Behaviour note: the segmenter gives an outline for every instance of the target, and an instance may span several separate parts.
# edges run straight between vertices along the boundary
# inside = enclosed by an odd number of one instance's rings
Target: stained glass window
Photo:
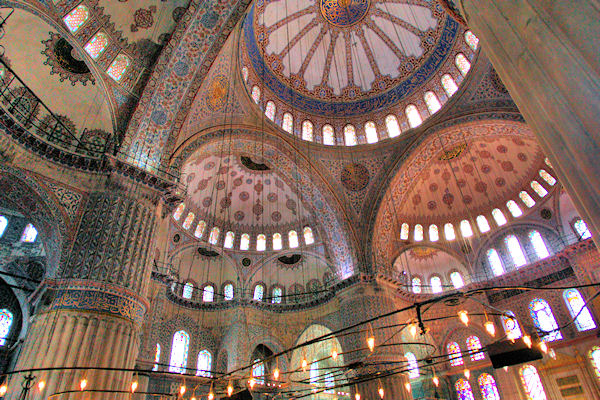
[[[203,289],[203,294],[202,296],[203,302],[213,302],[214,300],[214,286],[210,285],[206,285]]]
[[[519,193],[519,197],[528,208],[530,208],[534,206],[535,205],[535,201],[526,191],[522,191]]]
[[[88,8],[84,5],[80,4],[67,14],[63,19],[68,29],[73,33],[77,32],[82,25],[86,22],[89,17],[89,12]]]
[[[450,278],[453,285],[455,289],[458,289],[463,287],[464,285],[464,281],[461,275],[458,271],[454,271],[450,274]]]
[[[97,32],[92,38],[85,46],[84,49],[92,58],[92,59],[97,60],[102,53],[104,52],[108,45],[109,41],[108,36],[102,32]]]
[[[328,145],[335,145],[335,141],[334,128],[330,125],[327,124],[323,126],[322,130],[323,140],[323,144]]]
[[[266,105],[265,112],[265,116],[271,120],[272,121],[274,120],[276,111],[276,107],[274,102],[272,101],[268,101]]]
[[[446,351],[447,351],[451,366],[458,366],[463,365],[463,360],[460,347],[457,342],[449,342],[446,347]]]
[[[251,97],[254,101],[254,102],[258,104],[260,100],[261,92],[259,87],[254,85],[251,91]]]
[[[546,157],[544,160],[544,161],[550,168],[554,168],[553,167],[549,159]]]
[[[352,125],[346,125],[344,128],[344,137],[346,146],[352,146],[357,144],[357,140],[355,127]]]
[[[585,331],[595,329],[596,325],[589,310],[585,304],[583,297],[577,289],[571,288],[573,289],[568,289],[563,292],[563,297],[572,318],[575,318],[575,324],[579,332],[580,331]]]
[[[557,183],[556,179],[546,171],[543,169],[542,168],[539,172],[540,177],[550,185],[553,186]]]
[[[247,82],[249,74],[248,68],[245,66],[243,67],[242,68],[242,74],[244,82]]]
[[[295,248],[299,245],[297,232],[294,230],[292,230],[288,232],[288,236],[289,246],[291,248]]]
[[[531,230],[528,235],[531,243],[535,251],[537,256],[541,259],[545,258],[549,256],[549,252],[543,239],[540,233],[536,230]]]
[[[586,239],[592,237],[591,233],[588,228],[586,222],[581,219],[577,219],[574,223],[573,225],[577,235],[578,235],[579,239]]]
[[[109,67],[107,73],[111,78],[117,82],[120,82],[126,72],[128,68],[131,63],[131,61],[129,57],[123,54],[119,54],[113,61]]]
[[[478,381],[479,386],[481,394],[483,400],[500,400],[500,397],[497,388],[495,380],[491,374],[484,373],[479,376]]]
[[[456,239],[455,232],[453,225],[450,223],[446,223],[444,226],[444,233],[446,240],[450,241]]]
[[[498,253],[495,249],[492,248],[487,251],[487,258],[491,269],[495,276],[499,276],[503,274],[505,271]]]
[[[400,129],[398,121],[395,115],[390,114],[386,117],[385,121],[388,134],[389,137],[391,138],[399,136],[401,132]]]
[[[402,240],[408,240],[409,234],[409,226],[407,223],[403,223],[401,227],[400,238]]]
[[[289,133],[293,133],[293,115],[287,112],[283,114],[282,126],[283,130]]]
[[[183,287],[182,293],[182,297],[186,299],[191,299],[193,294],[193,284],[190,282],[186,282]]]
[[[235,233],[231,231],[228,231],[225,236],[224,245],[225,248],[232,248],[234,243],[235,235]]]
[[[414,128],[418,126],[422,123],[422,119],[418,110],[416,106],[412,104],[411,104],[406,107],[405,112],[410,128]]]
[[[376,126],[374,122],[370,121],[365,124],[365,131],[366,139],[368,143],[374,143],[378,142],[379,138],[378,138]]]
[[[476,361],[483,360],[485,357],[484,352],[480,351],[482,347],[480,340],[477,336],[469,336],[466,340],[467,349],[468,349],[470,353],[470,357],[471,361]]]
[[[525,265],[527,262],[519,241],[515,235],[509,235],[505,237],[504,241],[507,248],[515,266],[518,267]]]
[[[0,238],[3,236],[8,225],[8,221],[6,217],[2,216],[0,216]]]
[[[515,201],[511,200],[509,200],[506,204],[508,209],[512,216],[516,218],[522,215],[522,212],[520,208],[516,203]]]
[[[529,305],[530,313],[536,327],[540,330],[543,335],[542,340],[548,342],[562,339],[562,335],[549,305],[545,300],[538,298],[532,300]],[[543,333],[548,332],[547,335]]]
[[[430,113],[430,114],[434,114],[435,113],[441,109],[441,105],[435,93],[431,91],[429,91],[425,93],[424,98],[425,102]]]
[[[535,191],[538,196],[543,197],[547,195],[548,193],[546,189],[538,182],[534,180],[534,181],[531,182],[531,188]]]
[[[302,139],[305,140],[309,141],[313,141],[313,125],[311,121],[307,120],[304,120],[302,124]]]
[[[468,220],[462,220],[460,223],[460,228],[462,236],[466,238],[471,237],[473,234],[473,232],[470,224]]]
[[[441,81],[442,86],[448,97],[452,96],[458,89],[458,87],[455,81],[450,74],[446,74],[442,76]]]
[[[417,224],[415,225],[414,236],[414,240],[417,241],[422,241],[424,237],[424,233],[423,228],[421,224]]]
[[[540,378],[536,368],[532,365],[524,365],[519,371],[524,390],[527,396],[527,400],[548,400],[546,395]]]
[[[194,213],[193,212],[189,212],[187,216],[182,225],[184,229],[188,229],[190,228],[195,217]]]
[[[255,360],[252,368],[252,375],[255,379],[256,382],[260,384],[264,384],[265,367],[263,362],[259,359]]]
[[[421,287],[422,283],[421,278],[417,277],[413,277],[412,280],[412,289],[414,293],[421,293],[422,289]]]
[[[160,361],[161,351],[161,347],[159,343],[157,343],[156,346],[155,354],[154,363],[152,371],[158,371]]]
[[[216,245],[218,241],[220,233],[220,229],[217,227],[213,227],[210,233],[209,238],[209,243],[213,245]]]
[[[471,32],[473,31],[467,30],[464,35],[466,43],[468,44],[470,48],[474,51],[478,48],[479,40],[476,35],[475,35]]]
[[[13,314],[7,309],[2,309],[0,312],[0,346],[5,346],[7,338],[10,332],[11,327],[14,319]]]
[[[415,355],[411,352],[406,352],[405,356],[407,360],[409,369],[409,378],[412,379],[418,378],[420,374],[417,359]]]
[[[282,302],[283,291],[281,287],[275,287],[272,292],[272,303],[279,304]]]
[[[429,239],[431,242],[435,242],[439,240],[439,234],[437,225],[433,224],[429,226]]]
[[[185,209],[185,205],[186,204],[182,203],[178,205],[178,206],[175,210],[174,215],[173,213],[173,218],[177,221],[180,219]]]
[[[182,330],[175,333],[173,337],[171,349],[171,353],[169,367],[169,372],[178,373],[184,373],[187,365],[188,352],[189,348],[189,342],[190,338],[188,333]]]
[[[307,226],[303,228],[303,234],[304,240],[307,245],[313,244],[314,242],[314,236],[311,228]]]
[[[468,72],[470,69],[471,65],[467,58],[462,53],[458,53],[455,58],[455,64],[459,70],[462,75],[465,76]]]
[[[264,294],[264,285],[260,284],[259,284],[255,286],[253,295],[253,299],[257,301],[262,301]]]
[[[234,297],[234,289],[233,284],[229,283],[227,283],[224,287],[224,299],[227,301],[232,300]]]
[[[442,283],[440,277],[436,276],[432,276],[430,280],[431,290],[433,293],[441,293],[443,290]]]
[[[482,233],[488,232],[490,230],[490,226],[485,216],[481,215],[479,215],[478,217],[477,215],[476,221],[479,231]]]
[[[209,377],[213,374],[211,373],[212,365],[212,355],[208,350],[204,349],[198,353],[197,368],[196,376],[200,376]]]
[[[282,238],[280,233],[274,233],[273,236],[273,250],[281,250],[282,248]]]
[[[318,384],[319,380],[319,371],[318,362],[314,361],[313,361],[310,366],[309,375],[309,384],[315,386]]]
[[[36,240],[38,232],[37,231],[35,227],[30,223],[28,223],[25,227],[25,228],[21,236],[21,237],[20,241],[26,243],[34,243]]]
[[[600,378],[600,347],[598,346],[593,346],[591,350],[590,350],[588,354],[590,358],[592,365],[597,376]]]
[[[250,243],[250,239],[249,234],[245,233],[244,232],[241,236],[240,245],[240,249],[243,250],[249,250]]]
[[[519,324],[515,317],[513,312],[509,311],[506,311],[503,313],[507,315],[501,315],[501,319],[505,333],[508,339],[514,340],[520,338],[522,334]]]
[[[458,400],[475,400],[472,391],[471,387],[468,381],[462,378],[461,378],[456,381],[455,386],[456,391],[458,396]]]
[[[498,226],[502,226],[507,223],[507,222],[506,218],[500,209],[496,208],[492,210],[492,216]]]
[[[266,237],[264,234],[260,234],[257,236],[257,240],[256,247],[257,251],[265,251],[266,249]]]
[[[202,220],[200,221],[199,221],[196,227],[194,234],[195,237],[199,239],[202,238],[206,226],[206,222]]]

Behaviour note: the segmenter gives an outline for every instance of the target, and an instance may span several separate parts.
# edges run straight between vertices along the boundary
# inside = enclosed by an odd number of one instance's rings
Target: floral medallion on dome
[[[322,16],[324,17],[326,21],[335,26],[342,27],[348,27],[362,20],[369,10],[370,4],[370,0],[320,0],[320,8]]]
[[[78,82],[85,86],[89,82],[95,85],[95,79],[85,62],[77,50],[73,48],[70,43],[59,35],[51,32],[49,39],[42,41],[45,48],[41,53],[47,57],[47,60],[43,63],[51,67],[50,75],[58,74],[61,82],[69,80],[73,86]]]
[[[419,247],[414,247],[409,250],[409,254],[413,259],[422,260],[432,259],[436,254],[437,253],[437,249],[431,247],[417,246]]]
[[[369,172],[367,168],[361,164],[355,163],[353,164],[349,164],[344,167],[341,173],[340,179],[343,185],[347,190],[352,191],[360,191],[366,187],[369,182],[370,178]]]

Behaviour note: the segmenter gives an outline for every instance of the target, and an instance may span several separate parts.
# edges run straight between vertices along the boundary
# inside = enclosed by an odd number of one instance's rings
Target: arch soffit
[[[445,253],[456,260],[467,272],[471,273],[473,272],[465,255],[460,253],[456,250],[442,244],[436,243],[429,243],[425,244],[421,243],[413,243],[404,247],[403,247],[396,252],[392,259],[392,267],[396,262],[403,254],[412,249],[420,247],[425,247],[434,249]]]
[[[307,250],[301,250],[297,249],[288,249],[284,251],[276,252],[261,260],[257,263],[253,272],[248,277],[248,282],[252,282],[253,279],[260,270],[268,266],[280,257],[285,256],[291,254],[301,254],[304,258],[304,256],[308,256],[313,257],[319,261],[322,261],[330,270],[330,272],[335,272],[335,266],[328,260],[326,256],[318,252]]]

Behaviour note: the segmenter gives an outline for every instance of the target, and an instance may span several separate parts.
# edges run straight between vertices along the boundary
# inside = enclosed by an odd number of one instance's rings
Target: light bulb
[[[39,391],[42,391],[45,387],[45,381],[41,380],[43,381],[41,381],[38,383],[38,387]]]
[[[408,392],[412,391],[411,390],[411,385],[408,381],[406,384],[405,382],[405,387]]]
[[[439,378],[436,376],[434,376],[432,380],[433,380],[434,385],[437,387],[439,386]]]
[[[194,396],[192,396],[190,400],[196,400],[198,399]]]
[[[332,354],[331,356],[333,360],[336,360],[338,356],[338,353],[336,349],[334,349],[332,350]]]
[[[371,337],[367,338],[367,342],[368,348],[369,348],[371,352],[373,352],[375,347],[375,338],[373,336],[369,336]]]
[[[185,393],[186,391],[186,387],[187,386],[183,385],[181,387],[180,385],[180,389],[179,392],[181,396],[182,394],[182,397]]]
[[[360,393],[356,393],[355,396],[355,400],[360,400],[361,398],[361,397]]]
[[[304,372],[306,371],[308,364],[306,358],[303,358],[301,363],[301,367]]]
[[[133,381],[131,385],[131,391],[134,392],[135,392],[135,391],[138,387],[138,383],[137,381]]]
[[[214,394],[211,390],[211,392],[209,392],[208,396],[208,400],[213,400],[214,398]]]
[[[384,389],[380,387],[378,390],[379,395],[381,399],[383,399],[385,394],[385,393]]]
[[[277,380],[279,379],[280,375],[280,370],[277,368],[275,368],[273,374],[274,379]]]
[[[458,316],[461,322],[466,326],[468,326],[469,320],[468,313],[466,310],[462,310],[458,312]]]
[[[465,369],[464,372],[464,376],[468,379],[470,378],[470,374],[471,375],[469,370],[467,369]]]
[[[0,386],[0,395],[3,396],[6,394],[7,390],[7,386],[6,384],[2,384],[4,385]]]
[[[249,385],[251,389],[253,389],[256,383],[256,381],[253,376],[249,381]]]
[[[417,331],[417,325],[413,323],[409,325],[409,333],[412,335],[413,339],[416,337]]]
[[[486,321],[484,324],[484,326],[486,330],[489,334],[491,337],[495,336],[495,332],[496,332],[494,323],[491,321]]]
[[[230,382],[227,387],[227,391],[228,397],[232,397],[231,396],[233,393],[233,387]]]
[[[540,345],[540,349],[545,353],[549,352],[548,351],[548,347],[546,343],[545,342],[541,342]]]
[[[80,390],[82,390],[83,391],[86,387],[88,382],[87,379],[82,379],[80,382]]]
[[[532,346],[532,341],[530,336],[528,335],[524,335],[523,337],[523,341],[528,348],[531,348]]]

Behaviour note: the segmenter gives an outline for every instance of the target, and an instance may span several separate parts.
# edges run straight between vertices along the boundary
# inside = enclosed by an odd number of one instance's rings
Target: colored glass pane
[[[421,279],[418,277],[413,277],[412,280],[412,289],[414,293],[421,293],[422,289],[421,287],[422,283]]]
[[[21,237],[20,241],[26,243],[34,243],[36,240],[38,233],[35,227],[30,223],[28,223],[25,227],[25,228],[21,236]]]
[[[276,107],[274,102],[272,101],[268,101],[265,110],[265,116],[271,120],[272,121],[273,121],[275,117]]]
[[[173,336],[171,350],[171,354],[169,366],[169,372],[178,373],[184,373],[187,365],[188,352],[189,348],[189,342],[190,338],[188,333],[182,330],[177,332]]]
[[[534,206],[535,205],[535,201],[526,191],[522,191],[519,193],[519,197],[528,208],[530,208]]]
[[[531,187],[536,193],[539,197],[543,197],[547,195],[548,193],[546,189],[538,182],[534,180],[534,181],[531,182]]]
[[[446,74],[442,76],[441,81],[442,86],[448,97],[452,96],[458,89],[458,87],[455,81],[450,74]]]
[[[481,395],[483,400],[500,400],[500,397],[497,388],[495,380],[491,374],[484,373],[479,376],[478,380],[478,384],[480,389]]]
[[[498,253],[495,249],[492,248],[487,251],[487,258],[491,269],[495,276],[499,276],[503,274],[505,271]]]
[[[460,347],[457,342],[449,342],[446,347],[446,350],[450,361],[450,365],[453,366],[458,366],[463,365],[463,360]]]
[[[536,230],[531,230],[528,235],[531,243],[535,251],[537,256],[541,259],[545,258],[549,256],[549,252],[545,243],[540,233]]]
[[[357,140],[355,127],[352,125],[346,125],[344,128],[344,137],[346,146],[352,146],[357,144]]]
[[[400,238],[402,240],[407,240],[409,236],[409,226],[407,223],[403,223],[401,227]]]
[[[220,233],[220,229],[217,227],[213,227],[210,233],[209,238],[209,243],[213,245],[216,245],[218,241]]]
[[[243,68],[242,66],[242,74],[244,82],[247,82],[249,74],[249,72],[248,68],[244,66]]]
[[[557,183],[556,179],[546,171],[543,169],[542,168],[539,172],[540,177],[550,185],[553,186]]]
[[[193,212],[189,212],[187,216],[182,225],[184,229],[188,229],[190,228],[195,217],[194,213]]]
[[[253,294],[253,299],[257,301],[262,301],[264,294],[264,285],[260,284],[259,284],[255,286]]]
[[[435,242],[439,240],[439,233],[437,225],[433,224],[429,226],[429,240],[433,242]]]
[[[379,138],[378,138],[376,126],[374,122],[370,121],[365,124],[365,131],[366,139],[368,143],[374,143],[378,142]]]
[[[254,363],[252,369],[252,375],[255,379],[256,383],[263,384],[264,384],[265,367],[263,362],[260,361],[262,360],[256,359],[258,360],[254,360]]]
[[[442,283],[440,277],[436,276],[432,276],[430,280],[431,290],[433,293],[441,293],[443,290]]]
[[[152,371],[158,371],[161,353],[161,347],[159,343],[157,343],[156,346],[155,354],[154,363]]]
[[[589,310],[586,305],[582,296],[577,289],[571,288],[573,289],[568,289],[563,292],[563,297],[572,318],[573,318],[578,331],[585,331],[595,329],[596,325]]]
[[[555,318],[549,305],[545,300],[538,298],[531,300],[529,307],[531,317],[536,327],[541,331],[540,336],[543,341],[550,342],[562,339],[562,336]]]
[[[233,284],[229,283],[225,285],[224,290],[224,299],[227,301],[232,300],[234,297],[234,289]]]
[[[398,121],[395,115],[388,115],[385,120],[387,131],[390,138],[399,136],[401,132],[400,129]]]
[[[173,218],[177,221],[180,219],[185,209],[185,205],[184,203],[180,203],[173,214]]]
[[[283,301],[282,300],[283,292],[281,287],[276,287],[273,289],[272,296],[272,303],[279,304]]]
[[[479,231],[483,233],[487,232],[490,230],[490,226],[485,216],[481,215],[479,215],[478,217],[477,215],[476,221]]]
[[[291,248],[295,248],[299,245],[297,232],[294,230],[292,230],[288,232],[288,236],[289,246]]]
[[[471,361],[476,361],[483,360],[485,357],[484,352],[480,351],[482,347],[480,340],[477,336],[469,336],[466,340],[467,349],[469,350],[470,356]]]
[[[492,210],[492,216],[498,226],[502,226],[507,223],[507,222],[506,218],[502,212],[502,211],[497,208],[496,208]]]
[[[250,238],[248,234],[246,233],[245,233],[241,235],[240,245],[240,249],[243,250],[249,250],[250,242]]]
[[[81,4],[76,7],[64,17],[64,21],[67,27],[71,33],[77,32],[82,25],[86,22],[89,17],[89,10],[85,5]]]
[[[586,222],[581,219],[579,219],[574,222],[574,228],[580,240],[581,239],[586,239],[592,237],[591,233],[588,228]]]
[[[280,233],[276,233],[274,234],[273,235],[273,250],[281,250],[282,248],[282,238]]]
[[[422,119],[420,114],[416,106],[412,104],[411,104],[406,107],[405,112],[409,125],[412,129],[418,126],[422,123]]]
[[[84,49],[92,58],[92,59],[97,60],[107,47],[109,42],[108,36],[102,32],[98,32],[85,46]]]
[[[224,245],[225,248],[229,248],[229,249],[233,247],[235,237],[235,233],[231,231],[228,231],[225,236]]]
[[[540,378],[536,368],[531,365],[524,365],[519,371],[524,390],[526,394],[528,400],[548,400],[546,395]]]
[[[424,237],[424,233],[422,225],[418,224],[415,225],[414,236],[414,240],[417,241],[422,241]]]
[[[461,235],[466,238],[471,237],[473,234],[473,232],[470,224],[468,220],[462,220],[460,223],[460,225]]]
[[[323,140],[323,144],[328,145],[335,145],[334,128],[330,125],[324,125],[322,129]]]
[[[213,302],[214,300],[214,286],[210,285],[206,285],[203,289],[203,294],[202,296],[203,302]]]
[[[197,370],[196,375],[199,376],[209,377],[213,374],[211,372],[212,364],[212,354],[206,349],[199,352],[198,356],[197,365]]]
[[[283,116],[282,126],[283,130],[284,130],[289,133],[293,133],[293,116],[289,113],[285,112]]]
[[[266,249],[266,236],[263,234],[259,234],[257,237],[256,247],[257,251],[265,251]]]
[[[313,141],[313,125],[311,121],[305,120],[302,124],[302,139],[305,140],[309,141]]]
[[[261,92],[259,87],[258,86],[254,86],[252,89],[251,93],[251,97],[254,101],[257,105],[260,100]]]
[[[129,57],[123,54],[119,54],[113,61],[107,71],[108,75],[117,82],[120,82],[122,78],[125,74],[128,68],[131,63],[131,61]]]
[[[8,221],[6,217],[2,216],[0,216],[0,239],[4,234],[8,225]]]
[[[588,355],[590,358],[591,363],[598,378],[599,377],[600,379],[600,347],[598,346],[593,346],[591,350],[589,351]]]
[[[464,35],[466,43],[468,44],[470,48],[474,51],[478,48],[479,40],[476,35],[475,35],[471,32],[473,31],[467,30]]]
[[[444,225],[444,233],[446,240],[450,241],[455,239],[456,237],[454,228],[452,224],[450,223],[448,223]]]
[[[425,102],[430,113],[430,114],[434,114],[435,113],[441,109],[441,105],[435,93],[431,91],[429,91],[425,93],[424,98]]]
[[[183,287],[182,296],[183,298],[187,299],[191,299],[193,294],[193,284],[190,282],[186,282]]]
[[[513,312],[507,310],[501,317],[501,319],[505,333],[508,339],[514,340],[520,338],[522,334],[519,324],[515,317]]]
[[[468,381],[462,378],[461,378],[456,381],[455,386],[456,391],[458,396],[458,400],[475,400],[472,391],[471,387]]]
[[[407,360],[409,369],[409,378],[412,379],[418,378],[420,374],[417,359],[415,355],[411,352],[407,352],[405,356]]]
[[[307,226],[308,227],[304,227],[303,231],[303,235],[306,246],[314,243],[314,236],[311,228]]]
[[[455,60],[455,64],[459,70],[462,75],[464,76],[467,74],[471,67],[471,65],[468,59],[461,53],[460,53],[456,55]]]
[[[4,346],[10,333],[11,328],[14,318],[12,313],[7,309],[2,309],[0,312],[0,346]]]
[[[455,289],[458,289],[463,287],[464,285],[464,281],[461,275],[458,271],[454,271],[450,274],[450,278],[453,285]]]
[[[516,203],[515,201],[511,200],[509,200],[506,204],[508,209],[512,216],[516,218],[522,215],[522,212],[520,208]]]
[[[196,227],[194,234],[195,237],[199,239],[203,236],[206,225],[206,222],[202,220],[200,221],[199,221]]]
[[[515,266],[518,267],[525,265],[527,262],[519,241],[515,235],[509,235],[505,237],[504,241],[507,248]]]

